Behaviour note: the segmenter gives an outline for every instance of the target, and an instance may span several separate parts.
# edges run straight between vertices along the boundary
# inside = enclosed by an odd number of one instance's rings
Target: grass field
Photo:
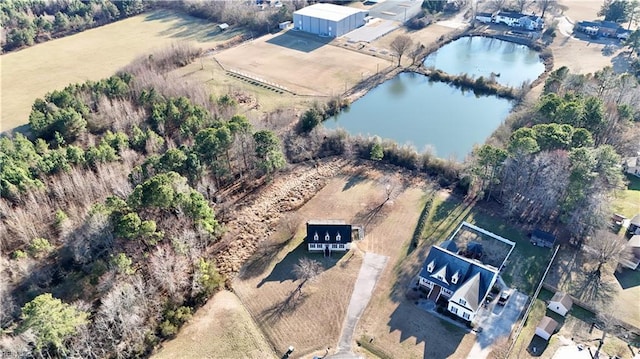
[[[163,344],[160,350],[151,357],[155,359],[202,358],[247,358],[264,359],[277,357],[252,319],[247,311],[234,293],[227,291],[221,291],[208,301],[206,305],[198,310],[190,322],[182,328],[176,338]]]
[[[158,11],[137,16],[70,36],[54,40],[0,56],[0,66],[2,66],[0,131],[4,131],[27,123],[32,104],[36,98],[41,97],[52,90],[61,89],[70,83],[83,82],[87,80],[98,80],[109,76],[139,56],[177,41],[187,41],[199,47],[209,48],[238,34],[236,31],[219,32],[215,24],[187,16],[165,11]]]
[[[640,213],[640,178],[631,175],[627,175],[627,179],[629,183],[626,190],[617,192],[614,202],[614,212],[625,215],[628,219]]]
[[[363,79],[372,75],[392,65],[390,61],[331,45],[322,38],[312,35],[299,32],[290,31],[282,33],[267,35],[262,37],[216,54],[215,58],[228,70],[236,70],[255,78],[283,86],[299,95],[328,96],[339,95]]]

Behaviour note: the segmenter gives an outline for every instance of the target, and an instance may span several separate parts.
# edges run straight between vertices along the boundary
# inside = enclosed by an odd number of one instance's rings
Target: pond
[[[512,87],[518,87],[525,81],[532,82],[544,72],[545,67],[537,52],[523,45],[492,38],[474,36],[476,37],[463,37],[445,45],[427,57],[424,62],[424,66],[436,68],[452,75],[459,75],[465,73],[475,78],[482,76],[486,78],[490,77],[492,73],[500,75],[494,78],[501,85]]]
[[[441,82],[431,82],[426,76],[413,73],[402,73],[392,79],[387,81],[373,89],[362,98],[354,102],[349,109],[324,122],[324,126],[330,129],[342,128],[352,135],[378,136],[395,141],[400,144],[412,144],[418,151],[423,152],[429,149],[442,158],[454,158],[461,161],[471,152],[474,144],[482,144],[506,117],[512,108],[511,101],[493,96],[477,96],[471,91],[464,91]]]

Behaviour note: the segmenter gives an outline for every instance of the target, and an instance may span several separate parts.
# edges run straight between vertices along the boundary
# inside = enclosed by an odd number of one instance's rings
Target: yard
[[[546,279],[545,283],[563,290],[597,309],[606,308],[606,311],[613,314],[618,318],[636,327],[640,327],[640,309],[637,304],[640,297],[640,272],[624,269],[618,273],[614,273],[613,268],[609,268],[609,272],[603,271],[601,280],[594,280],[587,275],[593,267],[588,264],[583,252],[560,250]]]
[[[5,131],[27,123],[32,104],[36,98],[42,97],[48,92],[64,88],[67,84],[91,80],[97,80],[110,76],[139,56],[169,45],[177,41],[187,41],[199,47],[210,48],[240,33],[236,30],[220,32],[213,23],[167,11],[156,11],[133,17],[66,37],[50,41],[0,56],[2,67],[0,132]]]
[[[395,172],[384,173],[368,169],[339,176],[333,179],[305,205],[294,213],[299,218],[298,229],[290,242],[286,243],[274,258],[264,261],[257,256],[249,260],[233,284],[233,288],[273,345],[280,351],[292,344],[296,349],[296,355],[323,354],[328,346],[334,348],[338,341],[346,311],[362,259],[363,252],[368,251],[385,255],[400,255],[401,244],[409,240],[420,211],[420,204],[424,195],[424,188],[420,183],[402,182],[402,178]],[[342,219],[357,225],[364,225],[365,239],[355,243],[355,249],[343,256],[337,255],[332,258],[323,258],[322,254],[309,254],[301,243],[305,235],[304,222],[310,219]],[[325,268],[316,282],[303,285],[301,297],[291,296],[299,284],[292,274],[293,265],[302,257],[310,257],[321,262]],[[379,293],[393,286],[393,267],[390,261],[378,282],[375,292]],[[392,200],[386,201],[385,184],[391,176],[398,185]],[[273,237],[281,239],[287,236],[277,232]],[[388,317],[380,320],[387,324]]]
[[[626,190],[620,191],[616,194],[616,198],[614,202],[614,211],[630,218],[640,213],[640,178],[631,175],[627,175],[628,185]]]
[[[151,356],[155,359],[202,358],[276,358],[275,354],[247,311],[234,293],[227,291],[221,291],[208,301],[206,305],[199,309],[191,320],[180,331],[176,338],[163,344],[157,353]]]
[[[535,300],[531,311],[524,327],[511,353],[512,358],[529,358],[534,357],[551,358],[558,349],[564,346],[575,346],[579,344],[583,344],[586,353],[588,346],[594,353],[599,343],[597,339],[602,338],[602,331],[596,327],[592,327],[591,323],[596,319],[594,314],[574,304],[566,318],[547,310],[545,302],[551,299],[553,293],[543,289]],[[604,357],[616,355],[621,358],[632,358],[633,356],[626,343],[614,336],[606,335],[601,351],[609,355]],[[545,315],[550,316],[561,325],[550,339],[548,343],[534,335],[536,327],[540,321]],[[538,351],[535,356],[529,351],[534,345]]]

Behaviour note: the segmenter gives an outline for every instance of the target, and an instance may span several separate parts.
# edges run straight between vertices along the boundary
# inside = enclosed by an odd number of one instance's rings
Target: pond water
[[[453,157],[461,161],[471,151],[474,144],[481,144],[498,126],[505,119],[512,107],[511,101],[493,96],[477,96],[471,91],[462,91],[445,83],[437,82],[430,82],[426,76],[412,73],[402,73],[394,78],[374,88],[362,98],[352,103],[350,109],[324,122],[324,126],[331,129],[342,128],[352,135],[378,136],[395,141],[400,144],[412,144],[420,153],[430,148],[438,157],[445,158]]]
[[[494,78],[500,84],[512,87],[518,87],[525,81],[531,82],[540,76],[544,71],[544,65],[540,58],[539,53],[523,45],[492,38],[474,36],[476,37],[463,37],[443,46],[425,59],[424,66],[433,67],[452,75],[459,75],[465,73],[475,78],[481,77],[490,78],[492,73],[501,75]]]

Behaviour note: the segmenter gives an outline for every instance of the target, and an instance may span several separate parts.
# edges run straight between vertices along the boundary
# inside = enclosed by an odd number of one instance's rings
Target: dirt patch
[[[336,46],[330,44],[319,37],[292,31],[265,36],[245,43],[237,47],[219,53],[214,56],[225,69],[237,71],[265,82],[284,87],[298,95],[329,96],[341,94],[360,81],[392,65],[388,60],[368,55]]]
[[[155,359],[172,358],[277,358],[275,354],[245,308],[234,293],[227,291],[221,291],[208,301],[206,305],[199,309],[190,322],[182,328],[176,338],[163,344],[158,353],[151,357]]]
[[[476,231],[465,226],[460,229],[453,239],[459,250],[461,255],[471,258],[477,257],[482,263],[490,265],[496,268],[500,268],[513,247],[487,235]],[[480,244],[481,248],[469,248],[470,243]],[[477,250],[480,252],[475,252]]]

